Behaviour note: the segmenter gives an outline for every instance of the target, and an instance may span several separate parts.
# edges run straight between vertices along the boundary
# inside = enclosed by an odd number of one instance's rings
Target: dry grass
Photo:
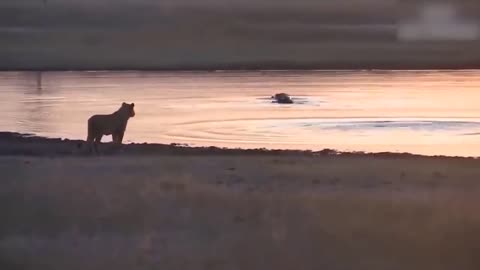
[[[206,156],[202,157],[129,157],[52,159],[46,158],[0,158],[0,168],[2,172],[0,240],[0,269],[294,269],[480,269],[480,258],[475,254],[480,246],[480,216],[478,212],[480,167],[477,161],[467,160],[348,158],[225,157]]]

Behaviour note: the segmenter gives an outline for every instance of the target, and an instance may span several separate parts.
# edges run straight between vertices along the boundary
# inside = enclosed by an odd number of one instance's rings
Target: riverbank
[[[88,157],[78,152],[79,141],[40,138],[11,133],[0,133],[1,206],[2,220],[0,227],[0,269],[7,269],[228,269],[478,269],[480,261],[476,255],[480,241],[480,218],[477,207],[480,196],[480,161],[472,158],[430,157],[387,153],[381,154],[341,153],[329,149],[320,152],[249,150],[209,148],[195,148],[173,145],[128,144],[121,151]],[[108,150],[108,143],[101,147]]]
[[[273,155],[294,156],[308,156],[312,157],[319,156],[370,157],[399,158],[426,158],[471,160],[478,158],[474,157],[450,156],[430,156],[407,153],[389,152],[377,152],[373,153],[365,152],[344,152],[331,149],[324,149],[319,151],[301,150],[290,150],[259,148],[251,149],[231,148],[209,147],[195,147],[184,144],[178,144],[136,143],[124,144],[120,150],[115,149],[111,143],[102,143],[100,146],[101,156],[108,156],[151,155],[253,155],[258,155],[269,156]],[[42,137],[31,134],[25,134],[13,132],[0,132],[0,156],[76,156],[85,156],[85,141]]]

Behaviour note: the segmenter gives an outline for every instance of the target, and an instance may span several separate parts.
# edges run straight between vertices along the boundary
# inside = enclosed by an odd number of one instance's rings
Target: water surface
[[[307,71],[207,72],[112,72],[108,71],[90,72],[0,72],[0,130],[32,133],[43,136],[82,139],[86,138],[86,120],[93,114],[106,114],[115,111],[123,101],[135,103],[137,116],[130,121],[125,138],[127,142],[187,143],[193,145],[208,145],[249,148],[261,147],[317,150],[328,148],[351,151],[396,151],[429,154],[480,156],[480,71],[464,70],[460,71]],[[286,92],[291,94],[296,102],[290,105],[273,104],[269,97],[276,92]],[[109,141],[111,137],[105,137],[103,141]]]

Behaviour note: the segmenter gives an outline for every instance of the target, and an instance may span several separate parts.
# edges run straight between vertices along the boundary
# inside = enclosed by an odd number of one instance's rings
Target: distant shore
[[[69,66],[51,66],[21,67],[17,66],[11,67],[6,67],[0,66],[0,72],[6,72],[10,71],[17,72],[44,72],[53,71],[57,72],[64,71],[146,71],[151,72],[155,71],[162,72],[204,72],[227,71],[305,71],[324,71],[336,70],[340,71],[357,70],[379,70],[383,71],[396,70],[411,70],[415,71],[434,70],[476,70],[480,69],[480,63],[460,63],[456,64],[446,64],[442,65],[428,64],[405,65],[403,64],[384,64],[362,65],[279,65],[258,65],[220,66],[207,67],[187,66],[171,67],[153,66],[149,67],[137,66],[79,66],[75,65]]]

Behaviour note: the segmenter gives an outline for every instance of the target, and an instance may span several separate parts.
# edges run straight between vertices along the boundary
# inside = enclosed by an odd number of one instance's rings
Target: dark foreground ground
[[[238,150],[181,147],[164,145],[127,145],[119,152],[107,152],[108,145],[102,145],[105,154],[98,156],[85,156],[76,146],[82,142],[32,138],[10,133],[0,133],[0,269],[262,269],[369,269],[480,269],[480,215],[478,211],[480,200],[480,161],[476,159],[416,156],[404,154],[353,154],[324,151],[318,153],[294,151]]]

